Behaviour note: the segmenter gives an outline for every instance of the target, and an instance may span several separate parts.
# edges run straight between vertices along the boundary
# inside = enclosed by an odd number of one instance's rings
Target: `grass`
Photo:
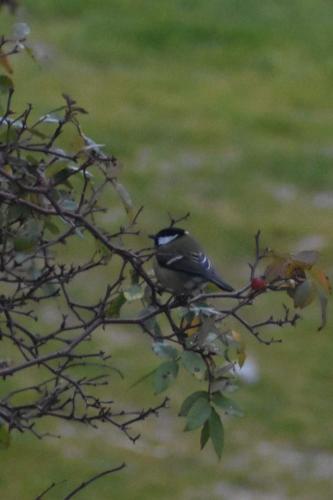
[[[260,227],[265,244],[287,252],[299,246],[306,237],[322,238],[322,266],[332,272],[332,207],[320,208],[313,203],[315,194],[331,190],[333,178],[332,161],[333,114],[332,109],[332,5],[324,0],[281,1],[171,0],[164,2],[117,0],[96,2],[92,0],[25,0],[24,16],[32,27],[32,41],[48,56],[40,66],[18,57],[15,64],[16,106],[32,101],[40,112],[59,105],[61,92],[67,92],[91,112],[85,120],[85,130],[120,158],[124,165],[122,177],[137,205],[145,204],[141,227],[148,233],[166,223],[168,210],[176,214],[191,212],[188,228],[203,240],[227,279],[240,286],[246,278],[246,265],[253,249],[253,235]],[[28,436],[15,436],[9,451],[1,451],[2,465],[0,478],[1,498],[29,500],[54,481],[69,480],[55,487],[48,497],[57,499],[93,473],[125,460],[129,465],[126,471],[89,487],[79,498],[169,499],[238,498],[246,492],[254,498],[265,498],[274,493],[282,498],[332,498],[333,482],[329,473],[333,447],[331,431],[332,401],[332,319],[323,333],[316,333],[319,311],[311,305],[298,329],[281,331],[284,343],[267,348],[247,338],[248,350],[257,360],[262,373],[258,384],[243,387],[235,396],[245,410],[245,418],[226,421],[226,447],[223,462],[217,464],[211,451],[199,453],[197,436],[182,433],[183,422],[175,417],[180,403],[194,383],[185,375],[171,391],[172,409],[142,428],[143,437],[134,448],[107,428],[94,432],[75,426],[65,426],[63,440],[37,441]],[[148,384],[129,391],[130,383],[158,364],[147,341],[138,332],[118,332],[99,341],[110,346],[117,367],[128,373],[126,381],[115,381],[112,388],[126,404],[150,405],[155,399]],[[257,309],[258,316],[277,306],[278,297],[266,298]],[[291,197],[279,195],[286,187]],[[12,21],[3,16],[4,26]]]

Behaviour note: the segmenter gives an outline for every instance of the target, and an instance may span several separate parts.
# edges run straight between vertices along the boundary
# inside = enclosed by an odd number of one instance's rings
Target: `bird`
[[[213,283],[223,290],[229,292],[234,291],[233,287],[224,281],[219,275],[210,259],[203,250],[198,242],[190,235],[188,231],[178,227],[168,227],[148,237],[153,238],[155,246],[154,269],[157,280],[162,288],[176,295],[190,295],[198,290],[203,285],[209,282]]]

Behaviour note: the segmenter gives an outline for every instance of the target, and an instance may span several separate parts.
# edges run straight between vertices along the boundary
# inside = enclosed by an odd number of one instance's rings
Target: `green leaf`
[[[75,211],[77,208],[78,207],[76,201],[70,198],[64,198],[61,202],[61,207],[65,210],[71,211]]]
[[[158,394],[162,392],[167,389],[172,382],[176,379],[178,373],[179,367],[178,363],[175,361],[167,361],[158,367],[155,372],[153,381],[155,393]]]
[[[14,88],[14,84],[12,80],[12,79],[5,75],[0,75],[0,94],[7,94],[9,91],[10,90]]]
[[[0,134],[0,143],[5,143],[5,144],[9,143],[14,142],[16,141],[18,136],[18,132],[15,128],[11,127],[9,128],[7,128],[4,132]]]
[[[22,220],[26,219],[26,218],[31,216],[31,209],[23,206],[14,205],[10,205],[8,208],[8,222],[12,222],[20,218]]]
[[[37,245],[40,239],[43,227],[43,224],[39,221],[35,219],[31,219],[26,221],[22,229],[19,231],[14,239],[14,247],[17,252],[25,252],[33,250]]]
[[[205,363],[200,354],[190,351],[184,351],[182,355],[182,363],[185,368],[193,375],[194,375],[198,378],[203,379],[206,373],[207,368]]]
[[[157,341],[152,343],[152,348],[154,352],[157,356],[167,358],[171,360],[175,360],[176,359],[178,355],[178,350],[173,347],[169,345],[162,341]]]
[[[223,449],[224,445],[224,430],[221,418],[213,407],[209,419],[209,424],[210,436],[216,453],[219,459],[221,459]]]
[[[125,290],[124,291],[124,295],[125,299],[129,302],[142,299],[144,295],[144,289],[139,285],[135,284]]]
[[[209,420],[207,420],[204,425],[201,431],[200,440],[200,446],[201,450],[204,448],[210,437],[210,431]]]
[[[96,250],[98,253],[99,254],[104,257],[105,260],[107,261],[111,258],[112,252],[106,247],[104,243],[99,240],[95,239],[94,241]]]
[[[71,188],[73,187],[68,178],[73,175],[73,170],[67,166],[67,167],[60,169],[62,170],[57,171],[53,177],[54,184],[58,185],[59,184],[64,184],[69,187]]]
[[[158,322],[155,317],[153,317],[144,321],[144,325],[147,329],[150,332],[154,334],[157,338],[161,338],[162,334],[161,328]]]
[[[9,447],[10,443],[10,433],[7,425],[2,422],[0,424],[0,449],[6,449]]]
[[[49,219],[48,218],[45,222],[45,228],[50,231],[53,235],[56,235],[60,233],[60,230],[56,224]]]
[[[150,318],[144,320],[143,323],[145,327],[149,332],[154,334],[157,338],[161,338],[162,336],[162,332],[159,324],[155,316],[151,316]],[[138,316],[139,319],[148,315],[156,312],[156,308],[154,306],[150,305],[141,310]]]
[[[196,391],[189,395],[183,402],[180,409],[179,416],[187,416],[189,411],[195,402],[200,398],[204,398],[208,401],[209,400],[209,396],[208,392],[204,391]]]
[[[140,279],[140,274],[134,269],[133,268],[130,272],[130,274],[131,284],[134,285],[138,284]]]
[[[27,238],[23,237],[18,237],[14,239],[14,248],[16,252],[25,252],[32,251],[36,246],[36,241],[35,241],[28,237]]]
[[[207,398],[202,397],[197,399],[192,406],[189,411],[187,417],[187,421],[185,431],[191,431],[200,427],[208,420],[212,412],[212,408]]]
[[[228,415],[240,417],[244,415],[243,411],[241,409],[238,404],[231,399],[225,396],[219,392],[215,392],[213,395],[212,400],[214,404],[225,411],[225,413],[230,414]]]
[[[154,374],[157,370],[155,367],[154,369],[150,371],[135,381],[130,387],[130,389],[131,389],[143,382],[154,375]]]
[[[50,164],[46,167],[45,172],[46,177],[53,180],[57,178],[57,176],[61,171],[66,170],[67,167],[68,169],[68,162],[66,161],[62,161],[58,160],[54,163]]]
[[[107,316],[115,318],[119,317],[122,306],[126,303],[126,299],[124,296],[123,292],[121,292],[113,299],[111,301],[108,307],[106,312]]]

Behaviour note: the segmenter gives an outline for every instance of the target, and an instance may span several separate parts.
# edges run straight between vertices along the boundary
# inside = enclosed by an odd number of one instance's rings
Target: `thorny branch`
[[[110,305],[128,277],[130,268],[151,287],[153,296],[155,286],[144,267],[148,255],[130,249],[123,241],[137,232],[133,230],[139,211],[130,223],[109,234],[102,225],[102,217],[107,211],[99,202],[101,196],[110,197],[114,208],[114,185],[119,167],[115,157],[104,154],[100,147],[83,133],[77,117],[85,111],[66,95],[64,105],[34,122],[31,117],[31,105],[18,116],[12,111],[12,88],[8,94],[7,105],[0,122],[0,319],[0,339],[2,343],[2,355],[0,369],[4,389],[0,400],[0,417],[2,422],[6,422],[10,430],[29,431],[39,437],[44,437],[36,428],[36,421],[46,417],[81,422],[93,426],[106,421],[123,432],[134,442],[138,436],[130,430],[135,422],[143,420],[166,406],[167,400],[152,408],[133,411],[120,410],[114,401],[103,401],[101,387],[108,383],[110,372],[115,371],[108,354],[93,346],[93,335],[110,324],[139,325],[158,313],[158,309],[135,318],[121,318],[107,314]],[[76,151],[66,151],[61,143],[61,137],[71,126],[76,132]],[[108,275],[103,287],[99,287],[96,272],[103,267]],[[32,374],[35,384],[26,384],[20,373]],[[67,246],[76,244],[74,263],[68,255]],[[94,288],[93,293],[77,293],[89,283]],[[43,319],[46,307],[50,308],[52,319]]]
[[[65,104],[36,120],[31,104],[19,114],[12,110],[13,91],[10,87],[4,112],[0,119],[0,337],[1,344],[0,373],[3,388],[0,398],[0,422],[5,422],[10,430],[29,431],[39,438],[44,436],[36,425],[41,419],[49,418],[79,422],[95,427],[101,423],[110,423],[134,442],[139,437],[132,428],[134,424],[156,413],[167,406],[167,398],[152,408],[127,411],[111,399],[103,400],[103,389],[116,369],[112,364],[110,354],[99,348],[98,335],[119,325],[138,328],[155,342],[166,342],[200,354],[207,367],[207,379],[211,390],[216,366],[214,358],[216,351],[208,341],[207,324],[216,331],[221,344],[229,345],[227,322],[233,322],[266,345],[278,340],[261,335],[264,327],[294,325],[299,317],[291,316],[287,307],[282,318],[271,317],[251,323],[246,314],[248,306],[253,305],[262,292],[251,290],[250,281],[265,253],[260,250],[259,231],[255,237],[255,259],[250,265],[249,282],[233,293],[201,293],[194,297],[161,296],[159,287],[150,271],[150,260],[154,254],[153,248],[142,248],[138,223],[142,207],[134,214],[128,193],[118,180],[119,164],[114,155],[106,155],[101,146],[85,135],[79,122],[80,115],[87,112],[68,96],[64,96]],[[128,221],[119,227],[113,213],[120,199],[128,214]],[[170,216],[170,225],[178,224],[189,218],[187,214],[179,219]],[[131,299],[132,287],[140,290],[139,298]],[[279,285],[272,282],[267,289],[278,292]],[[228,362],[224,371],[232,371],[232,363]],[[162,318],[165,325],[162,332],[159,323]],[[195,336],[192,319],[196,317]],[[179,310],[183,316],[179,321]]]

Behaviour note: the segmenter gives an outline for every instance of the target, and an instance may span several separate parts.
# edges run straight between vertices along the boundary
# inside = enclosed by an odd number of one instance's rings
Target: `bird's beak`
[[[149,238],[155,240],[155,235],[148,235]]]

